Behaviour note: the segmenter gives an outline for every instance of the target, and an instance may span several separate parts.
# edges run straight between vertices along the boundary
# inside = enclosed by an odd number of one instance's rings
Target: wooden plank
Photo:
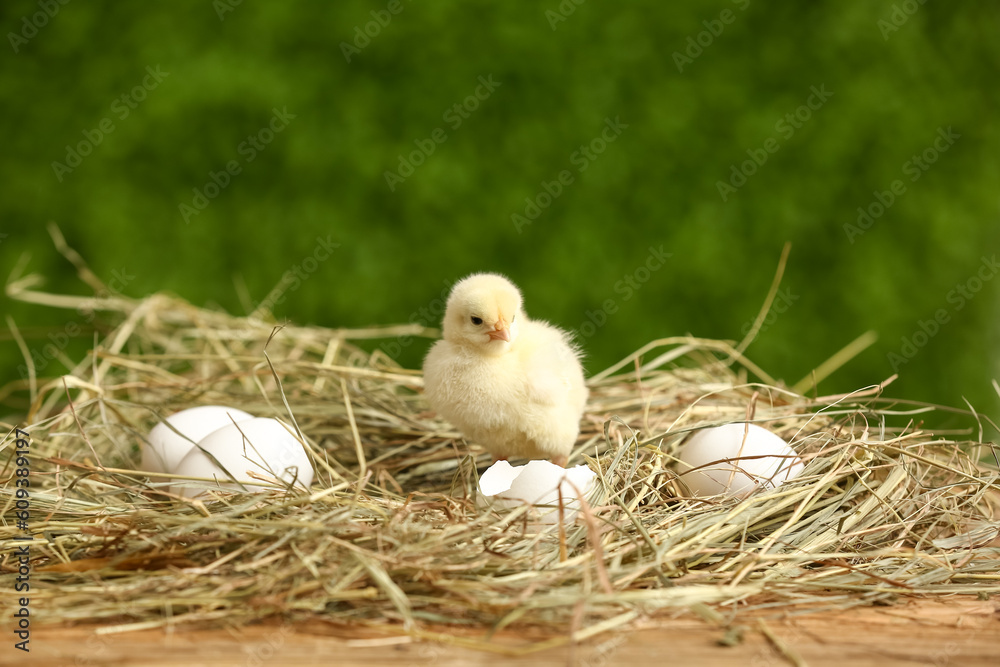
[[[341,631],[318,622],[296,627],[271,623],[238,630],[157,629],[114,634],[96,634],[97,625],[33,630],[30,656],[18,657],[10,646],[0,652],[0,664],[19,664],[86,667],[134,665],[148,667],[323,665],[479,667],[515,665],[610,667],[614,665],[711,665],[715,667],[779,667],[793,664],[796,655],[808,666],[894,667],[899,666],[971,667],[1000,665],[1000,603],[959,598],[948,601],[916,601],[893,606],[799,616],[769,616],[765,630],[777,641],[769,640],[761,630],[759,615],[742,615],[737,623],[746,629],[742,643],[731,647],[719,645],[724,632],[691,617],[645,621],[635,632],[607,634],[577,645],[568,645],[518,657],[414,641],[407,637],[373,636],[352,639],[327,634]],[[512,648],[525,639],[511,632],[496,639],[501,646]]]

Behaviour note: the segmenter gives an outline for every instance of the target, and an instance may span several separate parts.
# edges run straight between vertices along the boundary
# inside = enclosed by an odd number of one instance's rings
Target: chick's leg
[[[565,468],[569,458],[565,455],[556,455],[551,458],[552,463],[561,467]]]

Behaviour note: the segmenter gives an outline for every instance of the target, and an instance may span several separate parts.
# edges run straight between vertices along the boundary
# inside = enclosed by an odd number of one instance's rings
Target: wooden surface
[[[98,626],[35,629],[32,633],[30,656],[14,650],[9,645],[0,650],[0,664],[88,667],[110,665],[209,667],[237,666],[250,667],[289,665],[383,665],[395,667],[437,666],[568,665],[595,667],[658,665],[710,665],[714,667],[775,667],[798,664],[814,666],[887,667],[899,665],[933,665],[937,667],[1000,666],[1000,601],[957,598],[942,602],[910,602],[893,606],[780,618],[771,617],[762,627],[755,617],[743,616],[737,623],[746,629],[741,642],[734,646],[722,646],[723,631],[691,617],[674,620],[647,621],[632,633],[609,633],[583,643],[561,646],[522,656],[477,651],[396,637],[348,639],[331,635],[321,623],[299,628],[277,624],[256,626],[237,631],[176,630],[170,633],[161,629],[108,634],[94,633]],[[499,639],[503,651],[514,651],[520,638],[508,635]]]

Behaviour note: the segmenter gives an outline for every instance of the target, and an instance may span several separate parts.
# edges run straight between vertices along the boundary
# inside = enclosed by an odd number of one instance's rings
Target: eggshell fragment
[[[768,430],[753,424],[734,423],[695,432],[680,451],[678,467],[682,480],[695,496],[704,497],[722,494],[742,498],[748,496],[758,488],[773,488],[796,477],[804,467],[794,450],[781,438]]]
[[[564,521],[571,522],[575,517],[580,504],[578,493],[585,497],[593,487],[597,475],[584,464],[567,469],[547,461],[535,460],[521,466],[512,466],[506,461],[499,461],[484,472],[480,479],[480,490],[494,508],[504,510],[516,508],[526,503],[538,506],[552,506],[539,509],[532,515],[535,522],[542,524],[556,524],[560,518],[558,509],[560,493],[562,497]]]
[[[483,495],[488,497],[493,496],[510,489],[511,485],[525,466],[511,466],[509,462],[505,460],[500,460],[495,463],[483,473],[480,479],[480,490]]]
[[[253,416],[241,410],[223,406],[199,406],[174,413],[151,429],[147,442],[142,443],[142,458],[139,469],[148,472],[172,473],[183,458],[201,439],[220,428],[253,418]],[[184,435],[177,434],[174,429]]]
[[[278,479],[306,489],[312,484],[314,471],[302,445],[286,427],[275,419],[255,418],[216,430],[198,443],[200,448],[193,448],[175,468],[176,475],[215,479],[215,483],[190,481],[175,483],[171,489],[173,493],[190,498],[199,496],[209,488],[241,490],[201,449],[211,453],[226,470],[249,491],[269,490],[275,487],[253,483],[249,471],[266,478]]]

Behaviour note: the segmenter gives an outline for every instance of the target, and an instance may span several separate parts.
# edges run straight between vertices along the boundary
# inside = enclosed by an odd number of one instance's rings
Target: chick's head
[[[499,354],[507,351],[517,338],[519,322],[524,317],[521,311],[521,295],[517,287],[504,277],[497,274],[482,273],[469,276],[455,284],[448,299],[443,324],[443,338],[455,344],[463,345],[485,354]]]

